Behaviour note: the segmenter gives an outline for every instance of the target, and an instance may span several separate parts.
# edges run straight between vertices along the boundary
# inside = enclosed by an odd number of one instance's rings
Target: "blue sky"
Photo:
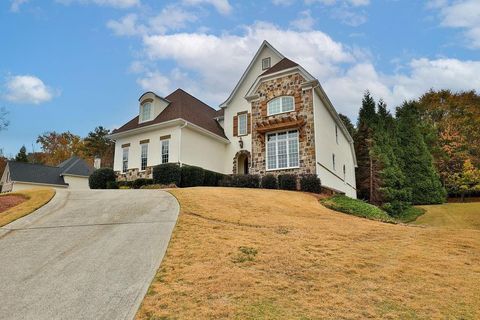
[[[463,90],[480,88],[480,0],[442,0],[420,1],[394,0],[273,0],[261,1],[201,0],[164,1],[130,0],[1,0],[0,7],[0,106],[7,109],[10,125],[7,131],[0,132],[0,147],[7,156],[13,156],[23,144],[31,151],[37,136],[46,131],[70,131],[83,137],[98,124],[112,129],[131,119],[137,113],[137,99],[143,91],[152,90],[163,96],[180,87],[216,108],[227,97],[263,40],[267,40],[286,56],[300,64],[319,79],[338,111],[355,119],[363,92],[368,88],[378,100],[381,96],[392,109],[405,99],[415,98],[429,88]]]

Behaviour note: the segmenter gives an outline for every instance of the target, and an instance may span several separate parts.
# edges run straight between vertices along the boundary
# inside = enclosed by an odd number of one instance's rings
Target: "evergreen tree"
[[[375,101],[368,91],[364,95],[359,113],[356,133],[354,137],[357,160],[358,167],[356,171],[356,176],[358,197],[370,201],[374,200],[374,190],[378,189],[378,176],[376,176],[377,168],[375,168],[375,164],[372,152],[373,142],[373,134],[377,116],[375,108]]]
[[[22,146],[19,151],[15,158],[15,161],[20,162],[28,162],[28,160],[26,152],[26,147],[24,146]]]
[[[356,131],[354,126],[351,121],[348,117],[342,114],[339,114],[339,116],[346,128],[349,133],[353,138],[354,136]]]
[[[396,151],[400,166],[405,176],[405,182],[406,188],[412,190],[411,200],[413,204],[424,204],[441,203],[445,201],[446,192],[441,183],[437,172],[433,164],[433,158],[424,140],[422,130],[419,110],[417,102],[412,101],[410,102],[405,102],[401,107],[397,108],[396,115],[398,141],[398,145]]]
[[[396,215],[400,214],[409,204],[411,196],[411,191],[405,184],[406,180],[405,176],[399,164],[395,151],[397,144],[395,120],[387,108],[386,104],[381,99],[378,104],[377,121],[374,131],[372,152],[379,171],[379,177],[380,184],[378,189],[372,202],[381,204],[385,210],[391,214]]]

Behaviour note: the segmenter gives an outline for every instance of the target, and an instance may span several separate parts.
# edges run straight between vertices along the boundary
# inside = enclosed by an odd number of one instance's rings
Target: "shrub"
[[[297,190],[297,175],[293,174],[283,174],[278,176],[278,184],[280,189],[287,190]]]
[[[181,177],[181,167],[176,163],[166,163],[158,165],[153,168],[153,177],[154,183],[167,185],[172,183],[180,187]]]
[[[181,167],[181,177],[180,181],[181,187],[189,187],[202,186],[204,182],[205,175],[205,171],[203,168],[195,166],[193,166],[185,165]]]
[[[106,186],[107,189],[119,189],[119,186],[117,182],[115,181],[107,181]]]
[[[313,174],[305,174],[300,177],[300,187],[301,191],[315,193],[321,193],[321,182],[317,175]]]
[[[149,185],[153,184],[153,180],[151,179],[140,178],[135,180],[132,183],[132,187],[135,189],[139,189],[143,186]]]
[[[220,180],[218,185],[224,187],[232,187],[232,177],[228,175],[224,175],[222,179]]]
[[[206,186],[217,186],[218,182],[217,181],[217,173],[209,170],[205,170],[204,175],[204,181],[203,185]]]
[[[278,189],[278,181],[276,176],[272,174],[266,174],[268,175],[264,175],[261,180],[261,184],[262,188],[269,189]]]
[[[110,181],[116,181],[116,177],[114,172],[113,169],[109,168],[101,168],[96,170],[90,175],[89,180],[89,185],[91,189],[106,189],[107,187],[107,182]]]
[[[356,216],[386,222],[394,222],[394,219],[388,215],[385,211],[373,205],[367,203],[361,200],[350,198],[344,195],[335,195],[335,196],[322,200],[322,204],[331,209]]]
[[[232,187],[247,188],[259,188],[260,184],[260,176],[258,175],[253,175],[248,174],[244,175],[233,175],[232,178]]]

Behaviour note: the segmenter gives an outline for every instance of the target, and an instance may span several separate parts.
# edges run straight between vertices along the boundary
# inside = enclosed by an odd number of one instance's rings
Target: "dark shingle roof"
[[[88,176],[91,174],[92,170],[83,159],[76,157],[72,157],[55,167],[38,164],[10,161],[7,163],[10,174],[10,180],[21,182],[28,182],[46,184],[63,185],[67,185],[63,179],[63,175],[69,175],[67,174],[82,176]]]
[[[115,130],[111,133],[119,133],[142,127],[160,123],[181,118],[201,127],[221,137],[226,139],[226,137],[223,129],[214,118],[218,116],[218,111],[212,108],[198,99],[181,89],[177,89],[169,95],[164,98],[171,102],[154,120],[142,123],[139,123],[139,116],[137,116],[118,129]]]
[[[297,63],[287,58],[284,58],[263,73],[260,75],[262,76],[270,74],[281,71],[287,69],[292,68],[299,65]]]

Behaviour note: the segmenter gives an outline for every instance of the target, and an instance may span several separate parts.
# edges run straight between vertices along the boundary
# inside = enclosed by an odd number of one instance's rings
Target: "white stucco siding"
[[[228,144],[220,141],[219,140],[191,129],[187,126],[181,130],[181,142],[180,161],[185,164],[199,166],[206,169],[222,173],[226,173],[224,167],[226,151]]]
[[[227,149],[224,166],[225,173],[232,173],[233,164],[233,160],[237,152],[241,150],[239,146],[239,142],[240,137],[233,137],[233,117],[238,113],[244,111],[251,113],[251,105],[244,97],[259,75],[260,75],[267,70],[262,70],[262,59],[270,57],[271,59],[271,66],[273,66],[281,60],[281,57],[267,46],[265,46],[253,64],[249,72],[240,85],[225,109],[224,114],[224,121],[223,125],[227,138],[232,142]],[[251,134],[241,137],[243,142],[243,149],[251,152]]]
[[[68,188],[70,189],[79,190],[83,190],[90,189],[89,185],[89,181],[88,177],[83,177],[75,176],[65,175],[63,176],[65,183],[69,184]]]
[[[122,145],[126,144],[130,144],[129,148],[128,169],[140,168],[141,162],[141,146],[140,141],[149,139],[148,148],[147,166],[154,166],[161,163],[161,142],[160,137],[170,135],[169,150],[169,162],[179,162],[180,140],[180,126],[171,126],[173,127],[164,128],[136,134],[126,135],[116,138],[115,145],[114,170],[117,171],[122,171],[122,164],[123,150]]]
[[[67,188],[67,186],[63,187],[62,186],[48,185],[37,184],[24,182],[15,182],[12,185],[12,187],[11,191],[14,192],[20,191],[23,190],[35,189],[42,188],[46,188],[63,189]]]
[[[314,92],[314,107],[316,162],[317,173],[321,180],[322,185],[344,192],[347,196],[356,198],[355,181],[355,168],[353,156],[350,144],[342,130],[338,126],[338,142],[337,144],[335,130],[336,122],[331,114],[325,106],[316,92]],[[345,181],[343,180],[344,176],[343,169],[344,164],[346,169],[345,177]],[[335,154],[335,169],[333,166],[333,154]],[[324,165],[328,170],[323,167]]]

